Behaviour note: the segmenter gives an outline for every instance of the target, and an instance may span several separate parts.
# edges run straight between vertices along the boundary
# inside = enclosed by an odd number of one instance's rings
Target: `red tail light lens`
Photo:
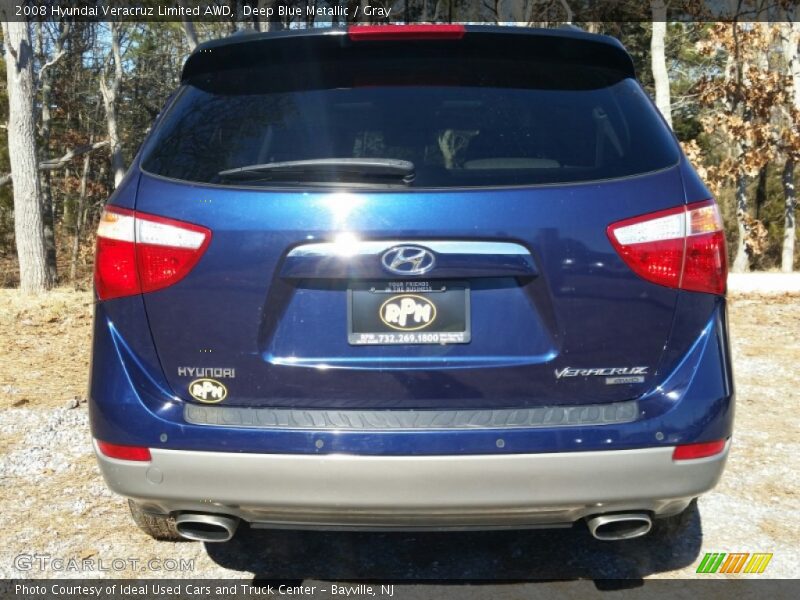
[[[205,251],[211,239],[211,231],[203,227],[171,219],[109,206],[103,211],[98,229],[97,248],[95,267],[95,285],[98,297],[103,300],[158,290],[177,283],[191,271]]]
[[[140,288],[136,264],[134,243],[97,236],[95,267],[95,285],[98,296],[101,300],[140,293]]]
[[[383,25],[353,26],[348,27],[348,37],[354,41],[399,40],[444,39],[461,39],[465,33],[464,25],[449,25]]]
[[[689,460],[709,457],[718,454],[724,450],[725,446],[725,440],[718,440],[711,442],[701,443],[681,445],[675,447],[672,458],[676,461],[681,460]]]
[[[150,450],[146,447],[119,445],[97,440],[97,446],[100,452],[107,457],[121,460],[138,461],[146,462],[151,460],[151,455]]]
[[[727,261],[723,225],[715,201],[708,200],[616,222],[608,227],[607,233],[612,244],[629,267],[642,278],[664,286],[694,291],[721,294],[725,294],[727,274]]]

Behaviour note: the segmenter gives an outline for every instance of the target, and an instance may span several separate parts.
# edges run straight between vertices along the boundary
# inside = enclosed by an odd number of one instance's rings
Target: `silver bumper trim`
[[[593,514],[616,511],[648,511],[659,517],[680,512],[693,498],[711,489],[720,478],[729,449],[713,457],[676,463],[671,460],[672,447],[627,450],[559,453],[444,456],[286,455],[187,451],[153,449],[151,464],[110,459],[97,453],[103,477],[113,491],[141,502],[148,511],[159,513],[190,511],[228,514],[264,526],[328,528],[485,528],[567,524]]]

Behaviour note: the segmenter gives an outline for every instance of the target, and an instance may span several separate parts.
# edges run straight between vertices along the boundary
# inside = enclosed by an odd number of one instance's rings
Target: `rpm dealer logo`
[[[389,298],[380,306],[380,317],[382,322],[389,327],[401,331],[412,331],[421,330],[431,325],[436,318],[437,311],[434,303],[424,297],[413,294],[404,294]]]
[[[188,391],[193,398],[203,403],[218,403],[224,400],[227,396],[228,392],[226,386],[217,380],[208,378],[200,378],[193,381],[189,384]]]

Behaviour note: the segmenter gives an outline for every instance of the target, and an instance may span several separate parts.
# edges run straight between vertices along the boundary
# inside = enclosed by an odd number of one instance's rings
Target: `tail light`
[[[610,241],[627,265],[643,279],[669,287],[716,294],[724,294],[726,289],[727,261],[723,224],[716,204],[712,199],[619,221],[610,225],[607,230]]]
[[[97,446],[99,451],[107,457],[121,460],[138,461],[145,462],[151,460],[151,454],[149,448],[136,446],[119,445],[97,440]]]
[[[725,447],[725,440],[716,440],[718,441],[680,445],[676,446],[673,452],[672,459],[676,461],[683,460],[690,460],[709,457],[721,453]]]
[[[103,300],[153,291],[167,287],[179,281],[189,273],[203,254],[211,239],[211,231],[204,227],[175,220],[111,206],[107,206],[103,212],[98,229],[95,268],[95,285],[98,297]]]
[[[456,25],[448,24],[446,25],[379,25],[349,26],[348,31],[348,36],[353,41],[396,40],[418,40],[441,39],[461,39],[465,33],[464,25]]]

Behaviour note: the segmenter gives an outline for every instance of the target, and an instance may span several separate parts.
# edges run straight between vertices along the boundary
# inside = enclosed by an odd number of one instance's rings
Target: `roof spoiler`
[[[460,55],[478,57],[489,51],[500,56],[527,56],[572,62],[616,70],[626,77],[635,77],[633,61],[619,41],[607,36],[587,33],[579,30],[561,28],[545,29],[493,26],[424,26],[431,29],[449,27],[451,32],[458,28],[460,35],[420,35],[421,25],[409,26],[387,26],[387,35],[374,35],[379,26],[370,26],[369,35],[354,35],[346,28],[293,30],[270,33],[254,33],[240,34],[202,44],[187,59],[182,72],[182,82],[186,82],[196,77],[227,69],[254,67],[278,62],[312,61],[320,57],[331,57],[340,52],[346,56],[364,51],[374,55],[380,52],[392,53],[397,43],[413,44],[417,47],[429,44],[442,50],[456,44]],[[397,35],[404,27],[409,27],[409,35]]]

